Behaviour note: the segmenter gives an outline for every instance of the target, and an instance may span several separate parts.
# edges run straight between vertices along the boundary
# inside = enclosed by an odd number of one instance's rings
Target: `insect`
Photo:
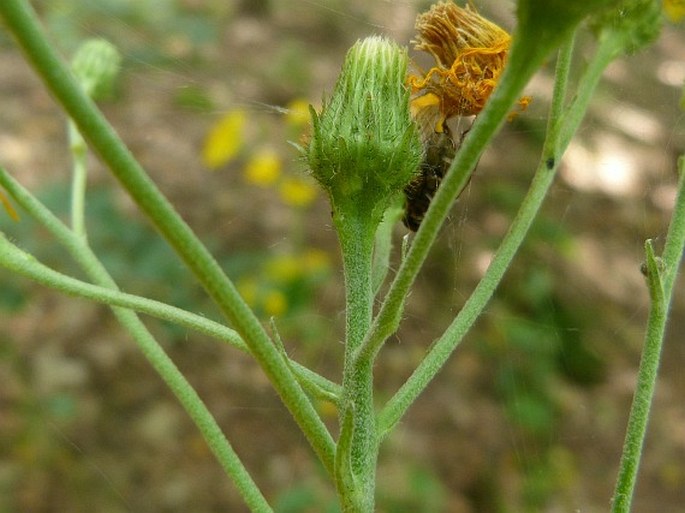
[[[431,132],[424,141],[425,153],[423,160],[420,165],[419,174],[404,188],[405,200],[405,212],[403,218],[404,225],[411,231],[417,231],[440,184],[451,164],[457,151],[457,147],[453,139],[451,132],[445,124],[442,132]]]

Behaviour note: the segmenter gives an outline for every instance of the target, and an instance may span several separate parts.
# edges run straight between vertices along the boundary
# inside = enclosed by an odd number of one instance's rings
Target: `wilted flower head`
[[[440,113],[435,129],[441,131],[443,122],[450,117],[475,115],[481,111],[495,86],[504,67],[511,40],[510,35],[497,25],[484,18],[470,4],[463,8],[450,1],[438,3],[417,18],[415,48],[430,53],[437,63],[424,76],[410,75],[409,82],[414,96],[412,107],[415,116],[423,109],[433,109]]]

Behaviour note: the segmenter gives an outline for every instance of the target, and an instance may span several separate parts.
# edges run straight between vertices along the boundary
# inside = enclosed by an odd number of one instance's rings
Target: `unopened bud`
[[[88,95],[95,99],[99,99],[106,95],[111,90],[120,67],[121,57],[117,49],[108,41],[101,39],[91,39],[81,45],[72,59],[72,69],[79,82]]]
[[[379,222],[388,206],[415,174],[423,152],[417,128],[411,118],[409,107],[409,92],[405,84],[408,59],[407,50],[384,38],[371,37],[358,42],[349,50],[332,95],[324,104],[319,115],[311,108],[313,126],[312,135],[305,152],[313,175],[328,193],[333,209],[334,216],[344,217],[348,214],[367,216],[375,223]]]
[[[612,37],[616,42],[616,55],[623,53],[632,54],[654,41],[659,35],[662,23],[661,8],[661,3],[654,0],[624,0],[616,5],[606,9],[593,18],[591,25],[599,37]]]

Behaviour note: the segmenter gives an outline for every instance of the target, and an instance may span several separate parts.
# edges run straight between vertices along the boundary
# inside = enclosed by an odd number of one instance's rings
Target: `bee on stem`
[[[445,125],[442,132],[433,132],[426,137],[424,141],[425,153],[419,169],[419,174],[404,188],[405,200],[405,211],[403,219],[404,225],[412,231],[417,231],[434,195],[453,160],[457,149],[449,128]]]

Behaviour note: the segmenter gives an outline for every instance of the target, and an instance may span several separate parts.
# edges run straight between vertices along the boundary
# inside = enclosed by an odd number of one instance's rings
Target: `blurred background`
[[[563,160],[560,175],[522,250],[475,328],[382,448],[379,465],[378,512],[472,513],[608,511],[642,344],[649,298],[639,270],[646,237],[662,245],[675,193],[676,159],[685,149],[683,113],[678,107],[685,75],[685,36],[682,25],[667,24],[652,48],[610,65],[585,121]],[[291,356],[336,381],[340,380],[344,320],[341,266],[326,198],[315,188],[295,147],[306,129],[308,103],[317,106],[333,86],[346,51],[358,38],[380,33],[409,45],[415,18],[430,2],[406,0],[47,0],[33,2],[57,47],[68,58],[86,38],[105,37],[124,55],[121,77],[102,110],[186,220],[212,250],[243,295],[265,321],[273,315]],[[62,296],[0,271],[0,512],[241,512],[247,510],[186,414],[105,307]],[[533,105],[501,130],[451,214],[410,297],[401,330],[382,351],[376,370],[379,402],[393,394],[459,310],[480,277],[516,211],[539,159],[555,63],[551,59],[527,87]],[[335,495],[306,443],[258,367],[246,356],[197,334],[150,319],[144,319],[212,411],[270,501],[282,512],[335,512]],[[199,287],[94,157],[90,162],[87,223],[91,244],[124,289],[219,319]],[[63,115],[24,62],[5,31],[0,31],[0,153],[1,164],[59,214],[68,220],[70,158]],[[681,282],[677,288],[633,511],[680,512],[685,506],[685,303]],[[59,270],[81,276],[45,231],[25,215],[16,223],[1,211],[0,228],[20,245]],[[475,0],[480,11],[510,31],[515,24],[513,1]],[[586,31],[579,40],[576,76],[594,46]],[[337,412],[331,405],[319,405],[332,426]],[[454,123],[455,134],[468,128],[470,119]],[[407,231],[397,224],[396,251]]]

